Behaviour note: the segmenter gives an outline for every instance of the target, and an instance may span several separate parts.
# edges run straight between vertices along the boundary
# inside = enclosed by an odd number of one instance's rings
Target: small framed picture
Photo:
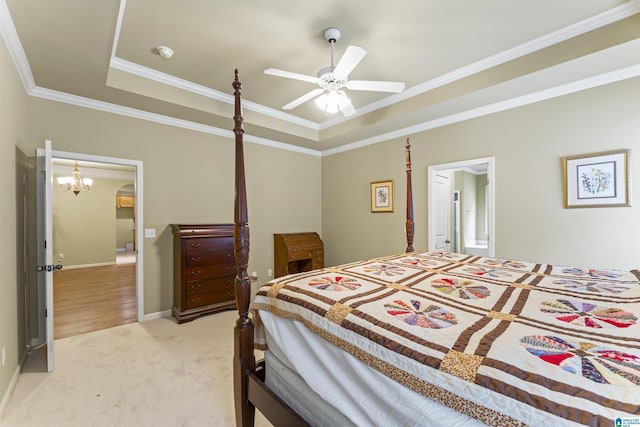
[[[564,176],[564,208],[598,207],[630,206],[629,175],[629,150],[612,151],[573,156],[563,158]]]
[[[377,213],[380,212],[393,212],[394,183],[393,180],[387,180],[385,181],[371,182],[371,212]]]

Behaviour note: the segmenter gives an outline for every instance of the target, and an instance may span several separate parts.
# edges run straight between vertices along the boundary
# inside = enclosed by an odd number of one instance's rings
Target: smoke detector
[[[158,54],[158,55],[165,59],[171,59],[174,54],[174,51],[170,48],[166,46],[159,46],[155,48]]]

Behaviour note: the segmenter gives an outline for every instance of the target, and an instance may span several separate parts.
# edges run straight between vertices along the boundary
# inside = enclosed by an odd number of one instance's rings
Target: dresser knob
[[[198,290],[202,288],[202,286],[199,282],[198,284],[192,284],[191,286],[193,290]]]
[[[198,262],[202,261],[202,257],[198,256],[200,257],[195,258],[197,257],[193,257],[191,258],[193,262]]]
[[[190,273],[194,276],[200,276],[202,274],[201,271],[197,270],[199,271],[193,271]]]
[[[191,242],[191,247],[194,248],[198,248],[202,245],[198,242],[193,242],[192,244]]]

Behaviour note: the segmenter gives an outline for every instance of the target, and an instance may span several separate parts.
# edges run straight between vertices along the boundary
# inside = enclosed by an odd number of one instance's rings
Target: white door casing
[[[47,369],[49,373],[54,369],[53,288],[53,275],[52,208],[52,152],[51,141],[46,140],[44,149],[38,149],[36,153],[37,161],[37,219],[38,223],[37,238],[37,259],[38,273],[37,277],[38,295],[38,318],[39,330],[38,343],[46,343]]]
[[[486,165],[487,173],[487,185],[486,200],[487,212],[486,216],[488,243],[488,256],[492,257],[495,256],[495,184],[496,180],[495,175],[495,157],[482,158],[430,166],[428,168],[428,175],[429,179],[428,188],[428,248],[434,251],[436,243],[436,223],[438,215],[438,208],[436,198],[436,174],[440,171],[453,170],[458,170],[477,165]]]
[[[136,168],[135,187],[136,199],[135,212],[136,241],[140,243],[136,245],[137,258],[136,265],[136,283],[137,321],[141,323],[144,319],[144,289],[143,285],[144,259],[143,186],[143,166],[141,161],[58,151],[52,151],[51,141],[46,140],[45,149],[36,149],[37,167],[37,220],[38,224],[37,237],[38,241],[37,260],[38,266],[52,265],[53,257],[53,247],[52,191],[53,187],[52,166],[52,158],[62,158],[76,160],[132,166]],[[45,271],[38,275],[38,337],[33,346],[47,343],[47,368],[50,373],[54,368],[53,277],[53,268],[50,272],[45,266]]]
[[[435,200],[435,205],[437,213],[435,224],[435,250],[450,252],[451,248],[450,212],[451,202],[450,179],[447,174],[437,173],[435,176],[434,188]]]

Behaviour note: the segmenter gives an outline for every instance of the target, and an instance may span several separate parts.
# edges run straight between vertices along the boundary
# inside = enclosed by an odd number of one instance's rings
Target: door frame
[[[85,161],[135,167],[135,192],[136,196],[135,211],[136,243],[136,298],[137,322],[144,322],[144,247],[143,186],[143,162],[138,160],[111,157],[72,152],[68,152],[56,150],[51,150],[51,159],[62,158],[72,160]],[[42,342],[47,340],[47,331],[42,328],[45,322],[39,319],[39,336],[38,341]],[[36,208],[38,217],[44,216],[44,206],[37,206]],[[39,148],[36,150],[37,156],[45,156],[45,149]],[[44,202],[51,204],[51,198]]]
[[[52,155],[52,159],[61,158],[73,160],[112,164],[116,165],[131,166],[136,168],[134,185],[136,198],[135,211],[136,243],[136,279],[136,297],[137,321],[141,323],[144,319],[144,282],[143,278],[144,266],[144,258],[143,254],[144,248],[143,199],[143,161],[119,158],[53,150]]]
[[[428,249],[433,251],[435,243],[435,222],[436,218],[435,193],[433,186],[435,182],[435,176],[437,172],[447,170],[459,170],[481,164],[487,164],[487,178],[488,182],[487,191],[487,198],[486,202],[488,207],[487,219],[488,233],[488,256],[495,257],[495,157],[487,157],[429,166],[428,169]]]

